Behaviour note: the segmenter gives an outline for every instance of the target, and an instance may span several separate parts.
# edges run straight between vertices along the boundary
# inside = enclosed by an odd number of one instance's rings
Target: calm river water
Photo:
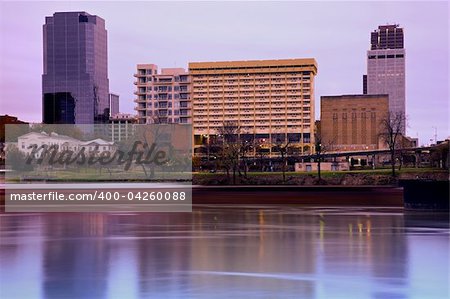
[[[278,206],[196,206],[193,213],[106,213],[102,214],[84,213],[0,214],[0,298],[56,298],[287,298],[427,298],[448,298],[449,258],[449,233],[448,218],[437,215],[411,214],[395,208],[325,208]]]

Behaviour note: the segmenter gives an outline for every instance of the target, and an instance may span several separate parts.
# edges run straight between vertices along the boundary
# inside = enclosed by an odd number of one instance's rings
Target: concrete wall
[[[349,163],[347,162],[321,162],[321,170],[326,171],[342,171],[349,170]],[[295,163],[295,171],[298,172],[316,172],[318,167],[317,162],[298,162],[300,163]]]

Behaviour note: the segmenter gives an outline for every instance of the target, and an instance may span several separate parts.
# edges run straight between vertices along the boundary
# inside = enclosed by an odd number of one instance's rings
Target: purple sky
[[[318,63],[318,74],[316,78],[316,118],[320,116],[319,102],[322,95],[356,94],[362,93],[362,76],[366,71],[366,51],[369,47],[370,34],[379,24],[398,23],[405,28],[405,41],[406,55],[408,135],[420,138],[420,145],[429,143],[437,126],[438,139],[448,138],[449,60],[449,2],[218,2],[99,2],[95,3],[79,2],[64,3],[58,2],[12,2],[0,2],[0,114],[17,115],[21,120],[41,122],[42,27],[45,17],[57,11],[84,11],[105,18],[108,32],[108,48],[110,91],[120,94],[120,108],[122,112],[134,113],[133,76],[137,63],[154,63],[161,67],[186,67],[189,61],[199,61],[299,58],[314,57]]]

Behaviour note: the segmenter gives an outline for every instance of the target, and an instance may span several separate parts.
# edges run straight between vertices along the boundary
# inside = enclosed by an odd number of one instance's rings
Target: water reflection
[[[4,214],[0,216],[0,257],[1,281],[0,298],[260,298],[444,298],[448,295],[449,231],[445,221],[432,220],[426,223],[420,216],[412,221],[399,209],[354,209],[275,207],[241,208],[226,206],[195,207],[194,213],[82,214],[55,213],[41,214]]]

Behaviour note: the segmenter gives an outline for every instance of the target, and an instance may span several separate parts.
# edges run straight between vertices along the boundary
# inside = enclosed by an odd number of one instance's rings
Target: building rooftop
[[[387,97],[390,95],[386,94],[348,94],[346,95],[333,95],[321,96],[321,99],[329,98],[331,99],[350,98],[372,98]]]
[[[283,59],[261,60],[224,61],[206,62],[189,62],[189,69],[190,73],[197,74],[204,72],[225,70],[223,71],[233,71],[244,72],[248,69],[253,69],[251,70],[259,69],[270,72],[275,72],[283,70],[281,69],[294,68],[303,68],[307,71],[312,71],[315,75],[317,72],[317,61],[313,58],[299,58],[295,59]]]
[[[265,66],[263,67],[271,66],[275,67],[282,66],[296,66],[313,65],[317,67],[317,64],[314,58],[297,58],[293,59],[280,59],[258,60],[252,60],[230,61],[224,61],[202,62],[189,62],[189,68],[208,67],[214,68],[215,67],[246,67]]]

